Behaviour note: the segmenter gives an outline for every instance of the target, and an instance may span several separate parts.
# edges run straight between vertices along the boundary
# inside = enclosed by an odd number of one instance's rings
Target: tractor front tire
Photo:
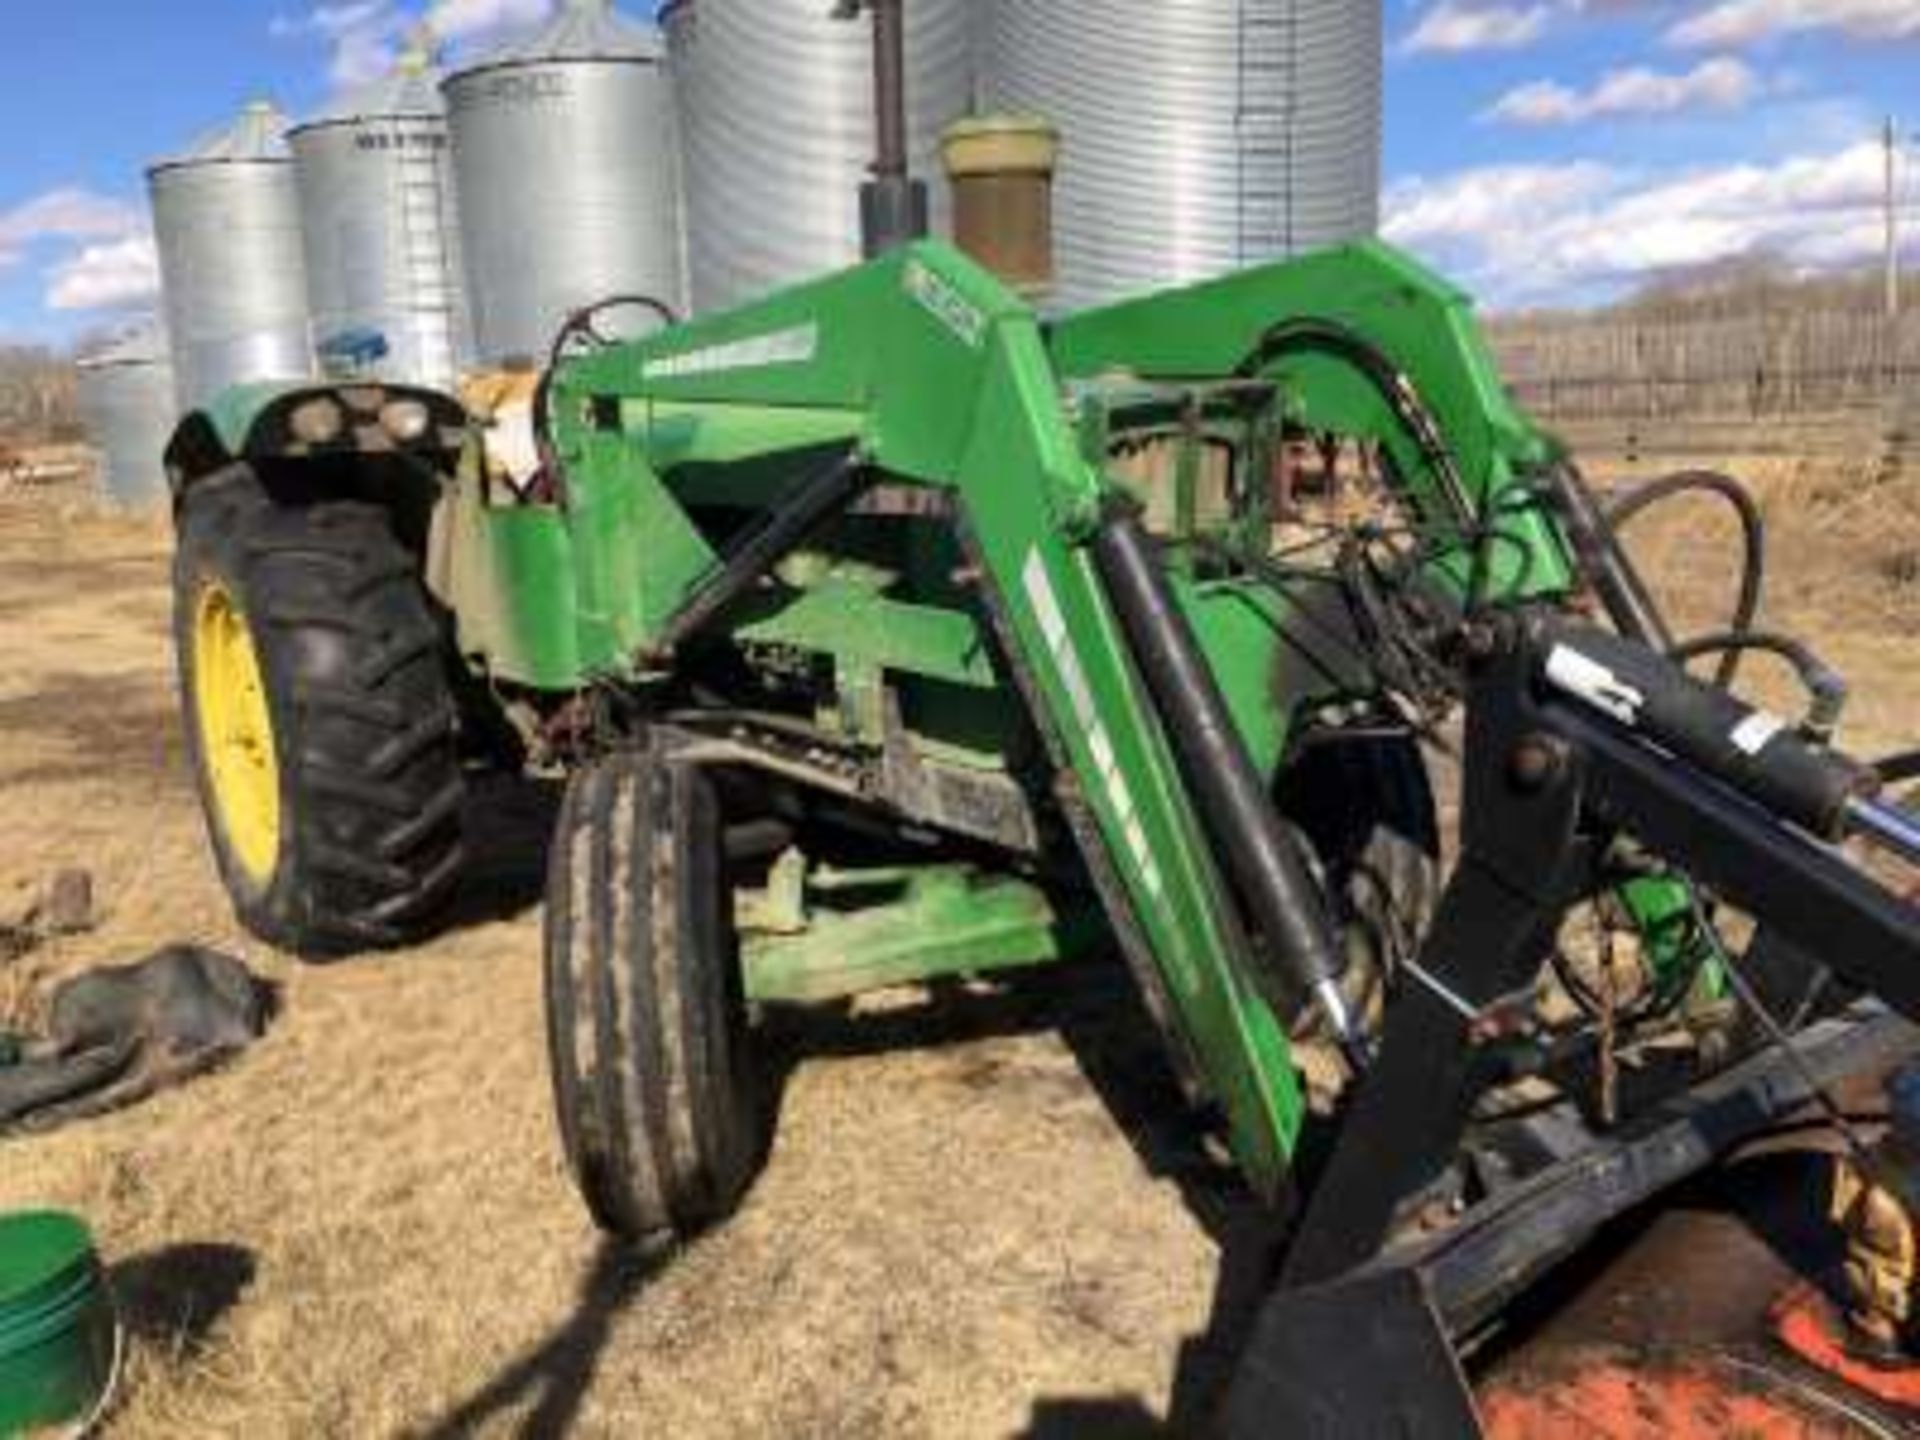
[[[763,1157],[768,1130],[751,1056],[719,802],[712,779],[699,765],[649,749],[603,757],[576,774],[569,787],[556,830],[548,882],[544,945],[549,1054],[561,1134],[570,1170],[599,1226],[628,1240],[655,1241],[689,1236],[733,1211]]]
[[[313,959],[412,942],[426,933],[455,886],[461,867],[464,788],[442,643],[416,566],[378,507],[355,501],[276,505],[249,470],[238,466],[197,483],[182,500],[174,571],[175,637],[188,748],[220,873],[242,924],[268,942]]]

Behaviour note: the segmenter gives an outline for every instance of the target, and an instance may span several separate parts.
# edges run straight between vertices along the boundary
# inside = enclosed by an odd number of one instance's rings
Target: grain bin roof
[[[429,39],[417,35],[389,73],[365,85],[339,95],[296,126],[296,130],[325,125],[377,119],[438,118],[445,113],[445,104],[439,90],[442,75],[433,62]]]
[[[200,137],[185,150],[157,161],[148,173],[178,166],[221,163],[285,163],[291,158],[285,139],[288,122],[286,117],[271,101],[258,100],[248,104],[232,122]]]
[[[657,62],[664,57],[664,46],[657,27],[629,19],[614,10],[610,0],[567,0],[552,21],[544,28],[492,51],[458,73],[463,74],[505,66],[557,62],[602,61]]]
[[[91,349],[76,361],[78,368],[89,369],[128,364],[148,364],[166,360],[168,354],[165,327],[157,317],[148,317],[132,324],[96,348]]]

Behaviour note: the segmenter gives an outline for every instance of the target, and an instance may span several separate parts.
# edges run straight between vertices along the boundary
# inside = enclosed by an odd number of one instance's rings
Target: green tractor
[[[518,402],[475,407],[405,387],[306,385],[244,388],[186,420],[171,447],[181,688],[214,851],[241,920],[271,942],[317,957],[424,936],[462,874],[463,785],[484,764],[567,777],[547,888],[544,967],[554,1094],[572,1174],[599,1224],[635,1240],[686,1235],[727,1215],[767,1153],[754,1020],[765,1008],[1117,951],[1128,962],[1201,1123],[1217,1126],[1250,1190],[1289,1218],[1284,1260],[1224,1419],[1253,1433],[1454,1433],[1474,1423],[1457,1356],[1511,1299],[1621,1213],[1694,1173],[1843,1072],[1887,1062],[1920,998],[1920,914],[1835,848],[1844,837],[1920,857],[1915,827],[1874,795],[1882,776],[1830,747],[1831,686],[1804,723],[1774,717],[1687,673],[1682,658],[1775,644],[1750,624],[1679,647],[1566,453],[1510,402],[1464,296],[1388,246],[1363,242],[1045,324],[992,276],[942,243],[922,242],[735,312],[612,342],[583,311]],[[1556,938],[1573,907],[1601,915],[1634,956],[1632,993],[1604,1017]],[[1587,1103],[1594,1062],[1700,1035],[1737,1000],[1753,1004],[1654,1086]],[[1445,847],[1422,742],[1463,716],[1461,812]]]

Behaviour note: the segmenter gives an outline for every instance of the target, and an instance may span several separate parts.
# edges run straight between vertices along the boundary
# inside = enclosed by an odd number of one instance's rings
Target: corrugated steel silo
[[[228,385],[245,380],[303,377],[312,369],[298,203],[283,116],[268,102],[250,104],[234,123],[148,170],[148,178],[178,401],[185,410]]]
[[[77,399],[80,419],[90,443],[101,455],[103,491],[109,502],[128,509],[156,504],[167,492],[162,456],[177,418],[174,384],[164,331],[157,321],[143,324],[77,362]]]
[[[1174,0],[1120,7],[1107,0],[989,0],[981,44],[982,86],[992,104],[1051,118],[1063,136],[1054,192],[1057,281],[1051,304],[1067,310],[1372,233],[1378,222],[1382,73],[1381,0]]]
[[[543,359],[555,332],[570,311],[616,294],[647,294],[678,308],[685,302],[672,90],[657,29],[615,15],[606,0],[570,0],[547,29],[450,76],[446,83],[468,304],[478,360],[488,364],[523,356]]]
[[[859,188],[875,155],[871,22],[834,19],[830,0],[672,0],[662,13],[679,97],[691,301],[697,311],[726,308],[806,277],[854,263],[860,258]],[[973,78],[974,0],[910,0],[905,9],[909,156],[912,172],[929,185],[933,231],[945,234],[950,200],[937,155],[940,130],[970,109]]]
[[[288,133],[300,201],[308,292],[315,349],[327,368],[351,368],[354,355],[367,357],[356,372],[452,389],[466,348],[456,237],[457,227],[445,105],[426,47],[416,42],[389,76],[335,101]]]

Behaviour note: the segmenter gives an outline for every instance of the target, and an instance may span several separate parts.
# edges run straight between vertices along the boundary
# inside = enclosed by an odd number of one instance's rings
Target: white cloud
[[[1604,117],[1660,115],[1695,109],[1734,110],[1747,105],[1761,90],[1760,78],[1740,60],[1722,57],[1705,61],[1691,71],[1674,75],[1639,66],[1610,72],[1586,93],[1553,81],[1535,81],[1507,92],[1487,111],[1484,118],[1529,126],[1566,125]]]
[[[427,4],[403,4],[396,0],[340,0],[313,5],[300,17],[279,16],[270,23],[270,32],[279,39],[317,38],[328,47],[328,79],[337,88],[350,89],[382,77],[391,70],[408,35],[424,22],[435,39],[470,53],[511,32],[536,25],[552,14],[556,0],[434,0]]]
[[[45,303],[54,310],[73,310],[120,305],[158,292],[157,262],[142,210],[129,202],[73,185],[44,192],[0,214],[0,269],[21,264],[36,247],[59,243],[65,251],[46,268]]]
[[[0,213],[0,270],[18,265],[39,247],[57,243],[64,251],[46,270],[46,305],[52,309],[91,309],[154,296],[159,288],[159,272],[152,238],[146,234],[146,215],[134,205],[68,183]]]
[[[449,42],[468,40],[478,36],[493,35],[540,24],[553,12],[553,0],[437,0],[428,13],[427,19],[435,34]]]
[[[48,191],[0,214],[0,266],[17,262],[27,247],[44,240],[78,240],[123,235],[144,223],[138,209],[127,202],[72,186]]]
[[[1386,237],[1417,250],[1496,305],[1586,298],[1634,281],[1751,254],[1770,253],[1803,270],[1823,270],[1866,262],[1877,252],[1881,173],[1879,147],[1863,142],[1826,154],[1804,155],[1771,165],[1746,164],[1704,168],[1647,177],[1596,163],[1487,167],[1436,178],[1415,177],[1388,187]]]
[[[1920,0],[1719,0],[1677,24],[1666,33],[1669,43],[1685,47],[1722,47],[1743,46],[1797,32],[1831,30],[1858,41],[1920,38]]]
[[[112,241],[85,245],[78,252],[50,267],[45,302],[49,310],[70,311],[117,308],[156,297],[160,284],[157,254],[151,235],[139,234]]]
[[[1439,0],[1424,13],[1403,43],[1408,52],[1438,52],[1447,53],[1520,48],[1533,43],[1545,31],[1554,8],[1544,3],[1523,4],[1489,3],[1485,0]]]
[[[337,88],[352,88],[379,78],[390,70],[398,54],[398,44],[412,22],[391,0],[343,0],[339,3],[320,3],[296,18],[280,14],[270,22],[269,31],[277,39],[319,38],[329,49],[328,78]]]
[[[1446,248],[1460,241],[1495,250],[1523,233],[1531,218],[1581,205],[1613,186],[1613,171],[1598,162],[1577,161],[1565,164],[1520,164],[1480,167],[1437,179],[1415,177],[1391,183],[1383,198],[1385,236],[1396,243],[1416,247]]]

